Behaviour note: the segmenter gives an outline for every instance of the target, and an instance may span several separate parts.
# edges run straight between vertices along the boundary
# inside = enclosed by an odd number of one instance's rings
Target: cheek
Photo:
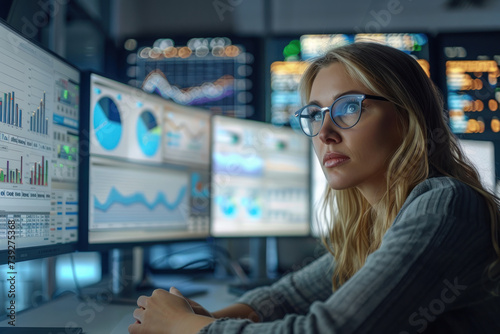
[[[392,155],[399,146],[401,142],[401,136],[398,130],[397,123],[394,119],[391,118],[387,119],[383,119],[371,123],[370,126],[359,130],[359,135],[354,137],[353,139],[355,146],[360,149],[360,152],[365,160],[369,156],[371,161],[385,161],[388,157]]]
[[[389,117],[384,123],[379,126],[379,131],[381,134],[381,138],[385,143],[385,145],[392,155],[395,151],[400,146],[403,140],[403,136],[400,125],[398,119],[396,115],[396,110],[392,113],[393,117]]]

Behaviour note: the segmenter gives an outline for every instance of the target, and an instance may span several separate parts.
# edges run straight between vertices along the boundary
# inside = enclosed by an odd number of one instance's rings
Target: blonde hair
[[[357,43],[333,49],[323,56],[316,59],[308,66],[302,78],[300,90],[304,102],[308,102],[311,92],[312,84],[320,70],[335,62],[340,63],[351,77],[357,80],[376,95],[383,96],[395,105],[398,112],[398,124],[405,135],[401,144],[390,159],[386,176],[386,192],[376,205],[371,206],[356,188],[341,190],[326,189],[322,208],[324,216],[329,224],[328,235],[323,237],[323,241],[335,258],[336,263],[332,280],[334,290],[339,288],[363,266],[368,255],[380,247],[382,238],[392,223],[412,189],[418,184],[428,178],[431,172],[455,178],[470,186],[485,198],[491,219],[492,243],[498,258],[488,267],[489,277],[500,266],[499,227],[499,199],[481,186],[478,174],[465,157],[457,143],[456,139],[447,126],[441,94],[416,61],[410,56],[394,48],[373,43]],[[339,210],[331,210],[332,202]]]

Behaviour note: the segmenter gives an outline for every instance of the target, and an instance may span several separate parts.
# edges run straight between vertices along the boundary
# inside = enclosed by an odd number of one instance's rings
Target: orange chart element
[[[477,120],[473,119],[469,119],[467,123],[466,133],[483,133],[485,129],[485,125],[483,121],[481,119]]]
[[[498,108],[498,102],[496,100],[492,99],[491,98],[488,102],[488,106],[491,112],[492,111],[496,111]]]
[[[276,61],[271,64],[271,72],[274,74],[289,74],[302,75],[305,70],[309,65],[309,63],[304,61]]]
[[[491,121],[490,125],[493,132],[497,133],[500,132],[500,120],[498,118],[494,117]]]
[[[465,73],[466,72],[486,72],[495,73],[498,71],[498,67],[497,63],[493,60],[473,60],[469,61],[447,61],[446,64],[447,74],[450,75],[449,71]]]
[[[475,100],[473,101],[464,101],[463,106],[463,111],[466,112],[480,112],[484,110],[484,103],[480,100]]]

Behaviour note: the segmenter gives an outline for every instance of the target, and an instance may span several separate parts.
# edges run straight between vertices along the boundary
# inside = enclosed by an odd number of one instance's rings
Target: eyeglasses
[[[330,107],[323,107],[313,104],[307,105],[298,110],[294,115],[298,120],[302,130],[307,136],[314,137],[319,133],[323,124],[326,112],[329,112],[332,121],[339,127],[343,129],[349,129],[356,125],[359,121],[361,115],[362,103],[365,99],[372,99],[374,100],[389,101],[383,97],[363,94],[351,94],[342,96],[336,99]]]

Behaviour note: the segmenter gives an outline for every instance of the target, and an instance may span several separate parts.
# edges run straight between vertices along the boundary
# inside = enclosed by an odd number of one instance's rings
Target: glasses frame
[[[362,104],[365,99],[368,99],[384,101],[390,101],[384,97],[366,94],[348,94],[339,97],[334,100],[330,107],[321,107],[315,104],[309,104],[301,108],[293,114],[297,120],[301,128],[302,132],[306,135],[310,137],[314,137],[318,135],[324,123],[325,116],[326,112],[329,112],[330,117],[335,125],[342,129],[348,129],[354,127],[359,121],[361,117],[361,113],[362,109],[360,109],[358,117],[355,123],[348,127],[344,127],[339,125],[334,119],[332,112],[334,109],[334,105],[340,100],[347,98],[357,98],[360,102],[360,107],[362,107]],[[312,135],[307,134],[304,129],[300,120],[300,118],[306,118],[308,117],[301,114],[304,109],[311,106],[315,106],[320,107],[320,111],[322,116],[321,124],[317,133]]]

